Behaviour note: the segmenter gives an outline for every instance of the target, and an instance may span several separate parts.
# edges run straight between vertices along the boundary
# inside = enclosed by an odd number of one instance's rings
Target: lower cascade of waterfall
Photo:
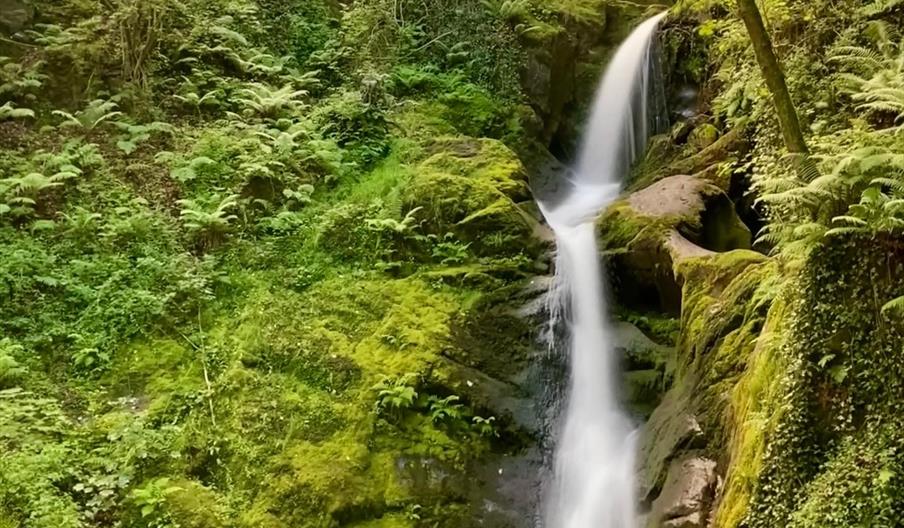
[[[662,113],[660,102],[653,94],[661,92],[653,59],[653,42],[658,25],[665,13],[648,20],[636,29],[618,50],[604,75],[585,136],[579,162],[570,182],[571,187],[564,199],[553,204],[540,202],[540,207],[555,234],[558,248],[555,286],[550,294],[551,326],[566,325],[570,352],[570,384],[563,422],[556,444],[553,478],[545,504],[545,528],[636,528],[637,521],[634,472],[635,440],[634,426],[620,407],[616,374],[617,366],[607,314],[605,289],[596,238],[595,221],[600,211],[618,195],[621,182],[632,164],[641,154]]]

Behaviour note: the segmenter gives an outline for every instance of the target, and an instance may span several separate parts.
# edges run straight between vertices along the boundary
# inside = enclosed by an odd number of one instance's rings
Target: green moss
[[[410,515],[402,514],[389,514],[391,515],[386,515],[376,520],[367,521],[350,525],[350,528],[415,528],[417,525]]]
[[[687,140],[690,147],[696,151],[700,151],[710,146],[717,141],[720,134],[719,130],[712,124],[705,123],[692,130]]]
[[[186,528],[218,528],[228,524],[228,519],[231,513],[222,496],[209,488],[195,481],[183,480],[178,480],[171,483],[177,490],[166,496],[166,510],[171,519],[180,526]]]
[[[450,232],[455,234],[461,239],[472,240],[472,248],[479,254],[513,255],[535,252],[539,243],[533,238],[537,221],[515,203],[528,197],[526,174],[520,162],[513,152],[499,142],[491,140],[439,140],[432,148],[442,151],[424,161],[402,196],[403,210],[419,209],[418,218],[423,220],[422,227],[428,233],[440,236]],[[502,245],[491,243],[494,238],[503,241]]]
[[[771,307],[743,374],[731,390],[731,402],[726,414],[730,430],[730,437],[727,449],[730,455],[722,501],[717,513],[717,523],[728,528],[740,527],[749,509],[751,499],[766,453],[768,440],[775,426],[781,419],[782,373],[787,367],[780,354],[784,337],[783,325],[788,314],[786,302],[779,298]]]
[[[603,251],[614,252],[629,250],[633,244],[643,245],[648,242],[657,244],[663,241],[673,223],[671,219],[665,218],[650,218],[637,213],[627,200],[619,200],[608,207],[597,222],[600,245]]]

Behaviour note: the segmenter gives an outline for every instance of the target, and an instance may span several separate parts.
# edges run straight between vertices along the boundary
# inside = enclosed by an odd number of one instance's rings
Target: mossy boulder
[[[402,206],[405,211],[420,208],[417,216],[426,232],[439,236],[452,233],[462,240],[468,240],[473,250],[479,255],[513,256],[524,253],[538,255],[541,243],[538,237],[541,231],[537,218],[517,204],[530,200],[526,172],[517,155],[499,141],[488,139],[450,139],[439,140],[430,148],[437,152],[418,165],[414,175],[402,194]]]
[[[672,349],[653,341],[634,325],[626,322],[618,322],[613,327],[616,352],[623,358],[624,370],[624,381],[629,409],[637,416],[647,418],[659,402],[668,375],[669,365],[672,360]]]
[[[718,140],[720,133],[718,129],[714,125],[707,123],[703,123],[692,130],[687,139],[688,144],[690,148],[697,152],[701,151],[711,146]]]
[[[733,203],[721,188],[706,180],[695,176],[678,175],[663,179],[646,188],[631,194],[609,207],[598,222],[600,243],[609,258],[617,293],[625,304],[677,313],[681,300],[681,282],[675,271],[677,264],[683,260],[722,251],[750,247],[751,234],[734,210]],[[657,299],[651,307],[649,298]]]

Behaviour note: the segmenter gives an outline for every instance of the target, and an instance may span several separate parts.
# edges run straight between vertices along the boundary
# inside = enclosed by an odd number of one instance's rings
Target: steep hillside
[[[533,355],[535,329],[524,308],[543,291],[532,284],[550,265],[521,158],[542,159],[549,144],[565,153],[609,45],[639,10],[608,7],[598,0],[548,2],[260,0],[47,1],[0,1],[0,527],[135,527],[528,526],[539,476],[540,391]]]

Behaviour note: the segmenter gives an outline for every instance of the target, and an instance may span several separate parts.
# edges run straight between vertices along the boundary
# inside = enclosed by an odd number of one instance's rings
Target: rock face
[[[667,393],[662,402],[653,413],[642,431],[638,459],[640,463],[638,488],[641,501],[650,504],[656,497],[656,492],[664,478],[670,461],[682,450],[695,447],[703,439],[703,432],[695,416],[687,412],[688,405],[686,396],[673,389]]]
[[[613,326],[615,350],[624,363],[624,377],[628,408],[636,417],[647,418],[659,403],[662,389],[666,382],[667,366],[673,353],[673,349],[653,341],[634,325],[626,322],[618,322]]]
[[[14,33],[24,28],[31,20],[34,14],[32,7],[21,0],[0,0],[0,32]]]
[[[651,298],[659,300],[656,309],[675,314],[680,312],[682,280],[674,271],[679,263],[689,259],[737,249],[749,249],[752,237],[749,230],[739,218],[730,199],[722,186],[699,175],[676,175],[662,179],[616,203],[604,214],[599,223],[602,249],[611,252],[610,267],[616,277],[616,292],[629,306],[633,301],[646,302]]]
[[[652,511],[647,520],[647,528],[704,528],[707,524],[717,484],[716,462],[693,454],[674,461],[670,464],[665,484],[659,497],[654,501]]]

